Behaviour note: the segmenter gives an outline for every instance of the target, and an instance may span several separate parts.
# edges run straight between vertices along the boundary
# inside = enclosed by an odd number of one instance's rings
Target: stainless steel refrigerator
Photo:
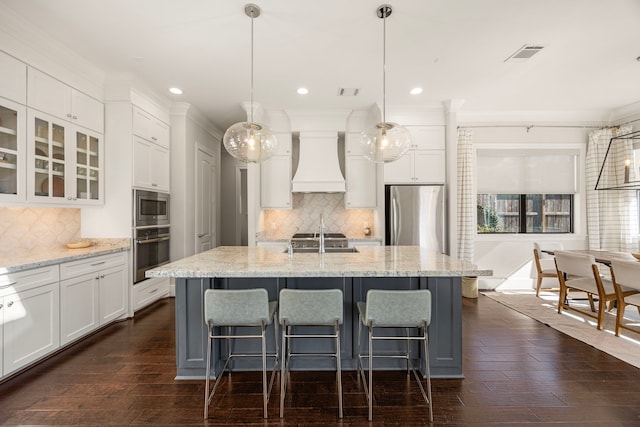
[[[446,199],[444,185],[386,185],[385,190],[385,206],[386,236],[385,245],[416,245],[427,248],[440,253],[448,253],[447,238]]]

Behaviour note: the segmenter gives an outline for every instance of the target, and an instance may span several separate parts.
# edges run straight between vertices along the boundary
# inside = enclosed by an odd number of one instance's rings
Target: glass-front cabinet
[[[24,200],[24,180],[25,176],[24,165],[24,160],[25,122],[24,118],[25,112],[25,107],[7,100],[0,98],[0,200],[7,201]]]
[[[28,120],[29,126],[28,149],[32,161],[29,167],[27,199],[31,201],[59,203],[72,203],[95,204],[101,202],[103,190],[102,180],[103,156],[102,137],[98,134],[73,125],[63,120],[30,109]]]

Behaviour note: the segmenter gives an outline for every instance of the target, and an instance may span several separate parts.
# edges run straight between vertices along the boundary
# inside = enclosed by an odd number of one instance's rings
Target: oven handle
[[[147,244],[154,243],[162,241],[166,241],[170,239],[170,237],[164,237],[160,238],[143,240],[136,239],[135,242],[137,244]]]

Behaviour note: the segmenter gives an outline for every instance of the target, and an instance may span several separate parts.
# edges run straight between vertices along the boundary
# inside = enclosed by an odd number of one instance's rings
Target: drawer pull
[[[102,262],[97,262],[90,265],[93,266],[97,266],[103,264],[107,263],[105,262],[107,261],[100,261]]]
[[[148,293],[152,294],[158,291],[160,289],[156,288],[152,290]]]
[[[7,307],[11,307],[14,303],[15,302],[11,301],[7,304]]]

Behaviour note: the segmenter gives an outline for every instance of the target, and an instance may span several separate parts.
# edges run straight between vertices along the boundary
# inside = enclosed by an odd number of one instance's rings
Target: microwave
[[[134,190],[134,227],[142,227],[160,225],[170,225],[170,217],[169,194],[165,193],[142,190]]]

